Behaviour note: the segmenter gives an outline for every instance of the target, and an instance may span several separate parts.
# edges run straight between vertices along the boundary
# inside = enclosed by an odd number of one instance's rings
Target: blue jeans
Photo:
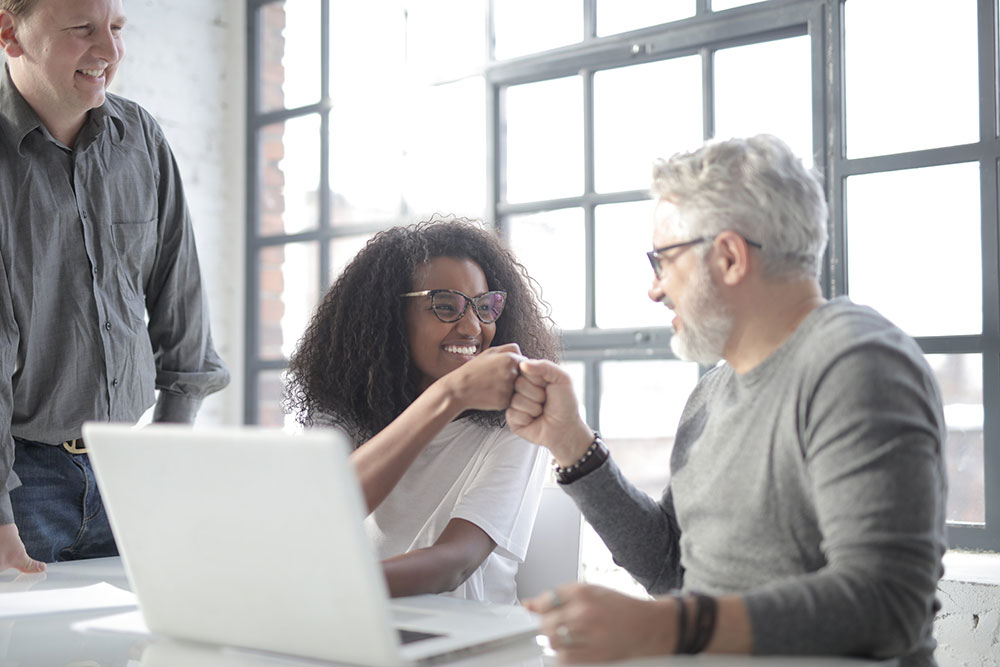
[[[23,484],[10,493],[15,523],[28,553],[32,558],[45,562],[116,556],[117,549],[99,493],[89,459],[86,454],[72,454],[59,445],[50,445],[15,438],[15,459],[13,468]]]

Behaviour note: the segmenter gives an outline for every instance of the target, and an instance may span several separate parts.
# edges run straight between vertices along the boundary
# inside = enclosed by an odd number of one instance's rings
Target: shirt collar
[[[91,110],[83,128],[90,126],[95,135],[99,133],[106,127],[112,127],[117,131],[111,134],[114,141],[119,142],[125,138],[125,123],[122,117],[120,105],[114,101],[110,94],[106,93],[104,102],[101,106]]]
[[[0,81],[0,128],[11,137],[20,155],[23,141],[34,129],[41,129],[48,139],[52,135],[46,130],[35,112],[14,85],[5,60]],[[118,131],[112,134],[114,141],[121,141],[125,135],[125,124],[118,105],[110,103],[107,95],[104,104],[90,111],[81,132],[90,127],[90,132],[96,135],[110,123]]]
[[[33,110],[13,84],[6,61],[5,60],[3,74],[0,78],[0,123],[5,134],[9,136],[19,152],[24,138],[32,131],[41,127],[41,122]]]

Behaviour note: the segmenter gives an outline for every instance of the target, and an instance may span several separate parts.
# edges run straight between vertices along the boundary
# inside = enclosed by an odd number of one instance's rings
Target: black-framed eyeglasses
[[[414,297],[429,296],[433,313],[441,322],[450,323],[459,321],[465,314],[471,303],[476,316],[483,324],[493,324],[502,314],[506,303],[507,293],[500,290],[490,291],[471,297],[459,291],[450,289],[432,289],[401,294],[400,297]]]
[[[658,279],[662,278],[664,273],[663,260],[672,261],[676,259],[679,253],[671,257],[667,257],[666,253],[677,249],[691,247],[701,243],[714,241],[718,235],[704,236],[682,242],[672,244],[659,248],[653,250],[646,253],[652,267],[655,275]],[[762,245],[741,235],[748,245],[761,249]]]

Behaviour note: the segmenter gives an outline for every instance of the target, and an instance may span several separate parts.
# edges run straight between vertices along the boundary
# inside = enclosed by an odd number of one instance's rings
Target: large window
[[[350,259],[377,230],[442,213],[483,219],[487,209],[487,150],[483,69],[485,58],[485,4],[460,0],[357,2],[353,0],[252,0],[249,20],[247,305],[245,421],[275,426],[288,425],[292,418],[281,413],[282,373],[320,297]]]
[[[698,145],[704,138],[770,132],[779,135],[823,175],[831,210],[831,239],[823,274],[823,291],[875,306],[918,340],[941,384],[948,426],[949,538],[952,546],[1000,550],[1000,313],[997,218],[998,158],[996,0],[768,0],[679,0],[665,3],[640,0],[400,0],[366,3],[326,0],[259,2],[250,19],[249,209],[248,260],[247,421],[280,424],[280,374],[315,301],[351,254],[377,229],[436,211],[483,217],[502,232],[541,287],[563,336],[566,368],[573,374],[588,422],[601,431],[628,475],[655,496],[667,481],[669,454],[680,408],[703,368],[673,359],[664,310],[648,301],[651,205],[647,193],[652,159]],[[590,578],[615,577],[597,545],[587,558]]]
[[[827,93],[838,113],[828,130],[834,150],[827,156],[831,201],[835,203],[830,285],[832,293],[848,293],[856,301],[874,306],[918,340],[939,380],[945,406],[949,492],[947,512],[951,546],[1000,550],[1000,415],[997,244],[997,71],[996,1],[957,0],[953,3],[848,0],[830,17],[841,49],[833,64],[836,80],[844,82]]]

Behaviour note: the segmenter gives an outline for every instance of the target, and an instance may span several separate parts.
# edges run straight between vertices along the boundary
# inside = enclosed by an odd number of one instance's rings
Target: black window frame
[[[981,353],[983,361],[984,455],[986,502],[986,526],[948,524],[948,538],[952,547],[1000,552],[1000,235],[998,229],[1000,138],[997,74],[997,0],[978,0],[980,132],[976,143],[849,160],[845,152],[844,47],[844,3],[855,0],[771,0],[717,12],[711,10],[709,0],[696,0],[696,14],[691,18],[600,38],[596,36],[597,0],[582,0],[584,35],[579,43],[502,62],[489,58],[484,70],[487,104],[487,222],[506,232],[504,221],[508,216],[569,208],[582,208],[585,216],[586,305],[584,330],[563,332],[564,359],[583,363],[587,371],[583,400],[591,426],[599,429],[600,363],[607,361],[638,359],[672,359],[669,328],[599,329],[595,321],[595,206],[649,199],[645,190],[598,194],[594,188],[593,74],[598,71],[693,54],[702,54],[705,135],[712,136],[714,113],[712,52],[719,49],[801,35],[809,35],[812,73],[813,161],[823,175],[830,209],[830,238],[821,279],[825,297],[848,294],[844,179],[851,176],[967,162],[979,163],[981,178],[983,332],[976,335],[917,337],[921,349],[928,354]],[[320,220],[316,229],[301,234],[260,236],[257,130],[269,124],[313,114],[321,115],[321,184],[329,182],[329,1],[321,0],[321,100],[303,108],[259,112],[260,34],[259,9],[275,0],[248,0],[247,37],[248,70],[246,139],[247,189],[245,392],[244,421],[255,424],[258,405],[257,383],[260,373],[285,369],[286,361],[259,357],[259,252],[264,247],[302,241],[319,241],[320,293],[328,287],[330,239],[375,231],[386,223],[347,227],[330,226],[330,188],[320,187]],[[512,204],[503,202],[504,147],[502,142],[504,91],[509,86],[583,73],[585,190],[579,197]],[[488,44],[493,45],[492,0],[486,0]]]

